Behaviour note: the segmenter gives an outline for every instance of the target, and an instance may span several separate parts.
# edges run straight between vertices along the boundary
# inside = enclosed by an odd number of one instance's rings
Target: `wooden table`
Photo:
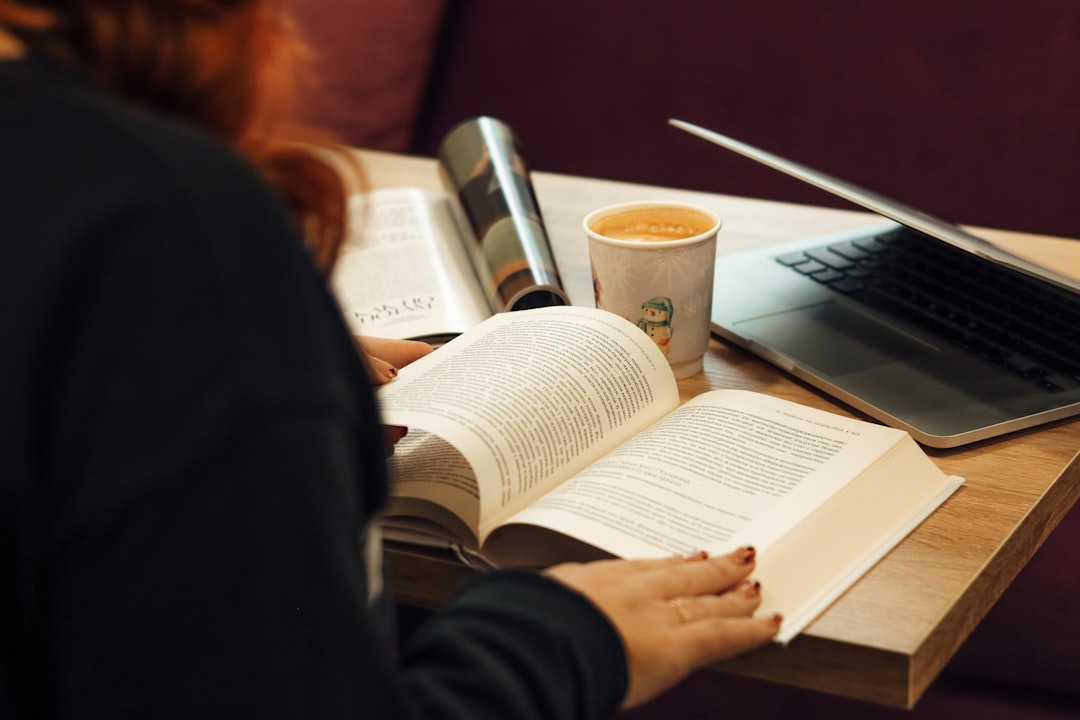
[[[967,484],[785,648],[770,646],[717,666],[723,670],[898,707],[912,707],[1043,541],[1080,496],[1080,420],[1075,419],[953,450],[927,450],[943,471],[964,477]],[[715,210],[723,220],[718,252],[725,253],[873,223],[881,219],[869,214],[533,172],[532,180],[564,283],[574,304],[591,305],[593,301],[586,240],[579,227],[588,211],[610,203],[643,199],[670,199],[696,203]],[[705,373],[679,382],[682,399],[713,388],[736,387],[768,393],[844,414],[859,414],[740,349],[714,340],[706,357]],[[394,592],[399,602],[426,607],[438,607],[471,571],[446,556],[397,548],[390,549]],[[1046,260],[1080,278],[1080,241],[980,229],[977,233],[1022,255]],[[374,186],[415,186],[439,189],[434,160],[365,152],[360,153]]]

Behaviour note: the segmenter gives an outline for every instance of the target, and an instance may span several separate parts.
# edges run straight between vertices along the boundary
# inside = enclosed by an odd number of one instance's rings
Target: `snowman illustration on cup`
[[[671,322],[673,314],[673,305],[670,297],[658,296],[649,299],[642,303],[641,310],[641,318],[637,324],[654,342],[666,357],[670,351],[670,340],[673,333]]]

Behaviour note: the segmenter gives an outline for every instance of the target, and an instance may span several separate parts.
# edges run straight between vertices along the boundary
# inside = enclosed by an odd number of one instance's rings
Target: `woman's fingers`
[[[618,630],[626,648],[630,687],[624,704],[626,708],[652,697],[682,679],[688,672],[709,662],[737,655],[767,642],[779,629],[780,617],[754,618],[760,603],[760,588],[749,576],[754,566],[753,548],[743,548],[711,559],[703,553],[655,560],[618,561],[557,565],[546,572],[590,598]]]
[[[684,624],[672,633],[684,655],[684,660],[692,669],[734,657],[767,643],[780,629],[782,618],[775,613],[760,617],[747,616],[735,617],[707,617]]]
[[[406,427],[386,425],[383,426],[385,452],[388,457],[394,454],[396,444],[407,434],[408,430]]]
[[[666,559],[658,561],[634,561],[640,563],[655,562],[654,566],[640,565],[645,574],[642,581],[648,583],[652,592],[661,597],[671,598],[722,593],[741,584],[752,573],[756,553],[753,547],[743,547],[721,556],[709,557],[703,552],[681,558]]]
[[[376,384],[385,384],[397,377],[398,369],[396,365],[373,355],[368,354],[366,355],[372,381]]]
[[[745,580],[740,585],[718,595],[703,595],[681,596],[673,598],[670,602],[680,620],[684,624],[712,618],[750,616],[760,605],[760,584],[752,580]]]
[[[399,369],[428,354],[433,350],[432,346],[424,342],[371,337],[357,337],[356,340],[360,350],[367,358],[372,381],[376,384],[386,384],[395,378]]]
[[[360,337],[358,342],[367,354],[395,368],[401,368],[430,353],[433,349],[431,345],[418,341],[392,339],[372,337]]]
[[[754,614],[761,602],[760,583],[747,579],[737,587],[720,595],[706,595],[677,597],[669,601],[678,626],[673,632],[681,636],[680,642],[685,643],[691,664],[695,666],[732,657],[762,644],[778,632],[782,619],[777,613],[755,619]],[[724,644],[716,644],[719,637],[725,638]]]

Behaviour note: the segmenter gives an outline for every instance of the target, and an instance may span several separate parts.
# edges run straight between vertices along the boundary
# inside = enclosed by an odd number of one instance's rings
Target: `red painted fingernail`
[[[683,556],[685,560],[689,561],[704,560],[708,558],[708,553],[704,550],[697,550],[692,552],[688,553]]]
[[[760,592],[761,585],[759,581],[753,580],[744,582],[740,587],[740,589],[745,596],[752,598],[757,596]]]
[[[736,562],[743,565],[751,563],[754,559],[756,555],[756,549],[752,546],[745,546],[735,551],[734,556]]]

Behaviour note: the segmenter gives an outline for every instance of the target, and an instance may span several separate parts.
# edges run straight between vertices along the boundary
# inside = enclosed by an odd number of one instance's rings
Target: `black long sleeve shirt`
[[[588,600],[544,577],[522,572],[493,573],[468,585],[395,661],[385,649],[385,618],[373,608],[362,539],[386,492],[382,439],[374,396],[334,300],[313,268],[279,201],[246,162],[198,130],[98,94],[55,66],[39,61],[0,62],[0,717],[9,718],[470,718],[595,717],[613,711],[625,691],[625,658],[616,632]]]

